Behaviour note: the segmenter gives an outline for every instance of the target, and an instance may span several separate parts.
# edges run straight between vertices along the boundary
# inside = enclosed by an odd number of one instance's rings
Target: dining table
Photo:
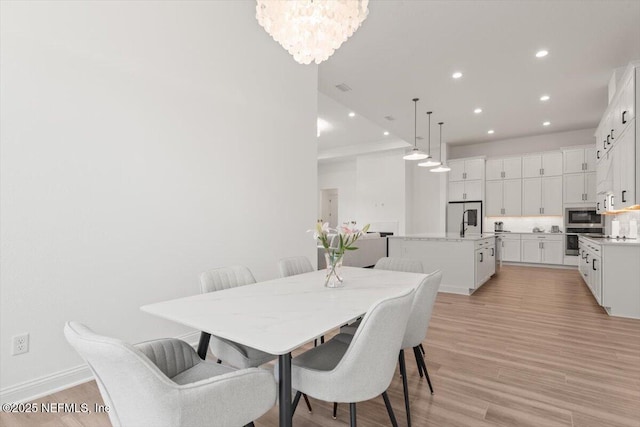
[[[326,269],[232,288],[149,304],[141,307],[142,311],[201,331],[197,354],[205,359],[211,335],[251,347],[278,356],[278,387],[279,427],[292,427],[292,395],[291,374],[292,352],[317,338],[330,332],[363,316],[377,301],[398,295],[410,289],[415,289],[427,275],[367,268],[342,267],[343,286],[336,288],[325,287]]]

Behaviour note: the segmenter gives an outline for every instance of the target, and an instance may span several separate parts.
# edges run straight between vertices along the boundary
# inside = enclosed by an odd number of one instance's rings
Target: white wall
[[[396,149],[337,160],[320,162],[318,168],[318,190],[334,188],[338,188],[339,198],[339,222],[355,221],[361,226],[371,223],[372,231],[390,231],[396,233],[405,233],[406,221],[405,162],[402,158],[405,149]]]
[[[499,140],[483,143],[467,145],[453,145],[449,148],[450,154],[448,158],[452,159],[478,156],[495,157],[514,155],[536,152],[557,150],[563,147],[578,145],[586,145],[595,143],[595,129],[584,129],[582,130],[545,134],[527,137]]]
[[[144,2],[3,2],[1,20],[1,228],[0,389],[79,365],[82,361],[64,340],[63,322],[73,319],[87,323],[98,332],[132,341],[183,334],[189,330],[140,312],[142,304],[199,293],[198,274],[205,269],[231,264],[246,264],[260,281],[277,276],[276,263],[280,257],[301,254],[315,261],[315,243],[306,232],[316,221],[317,154],[316,145],[317,66],[299,66],[256,22],[253,2]],[[31,352],[18,356],[10,356],[10,337],[21,332],[31,333]]]
[[[409,168],[411,174],[412,184],[412,189],[408,207],[411,211],[411,221],[408,227],[407,232],[411,234],[424,233],[441,233],[445,231],[446,227],[446,214],[447,196],[446,192],[448,176],[448,173],[431,173],[428,168],[419,167],[415,165]]]
[[[318,190],[329,189],[338,189],[338,224],[348,221],[357,220],[356,185],[356,160],[352,158],[339,161],[334,161],[322,162],[318,164]],[[318,212],[318,218],[322,218],[322,213],[319,205]],[[319,197],[321,197],[320,191],[318,191]]]

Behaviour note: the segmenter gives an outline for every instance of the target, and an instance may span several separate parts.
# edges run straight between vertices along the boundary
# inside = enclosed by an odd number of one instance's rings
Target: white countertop
[[[546,231],[547,232],[542,232],[522,231],[505,231],[501,232],[496,232],[496,234],[526,234],[547,235],[562,235],[566,233],[564,232],[559,232],[555,233]]]
[[[422,234],[414,234],[402,236],[389,236],[389,238],[411,239],[420,240],[431,240],[454,241],[475,241],[482,240],[488,238],[495,237],[495,233],[471,234],[466,234],[464,238],[460,237],[459,233],[424,233]]]
[[[579,238],[585,239],[591,243],[599,245],[611,245],[632,246],[640,246],[640,239],[626,239],[604,238],[592,238],[585,234],[578,234]]]

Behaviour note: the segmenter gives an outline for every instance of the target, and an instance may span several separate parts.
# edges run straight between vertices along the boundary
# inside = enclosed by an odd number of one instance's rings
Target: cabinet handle
[[[603,149],[606,149],[606,142],[608,141],[604,140],[603,143]]]
[[[596,267],[595,262],[596,264],[596,259],[594,258],[592,262],[592,270],[595,271],[596,271]]]
[[[600,203],[598,202],[597,202],[597,211],[601,210],[600,209],[600,205],[599,207]]]
[[[607,145],[610,145],[611,144],[610,139],[610,135],[607,135],[607,140],[606,138]]]
[[[623,190],[621,195],[622,197],[622,202],[624,203],[628,201],[625,198],[625,194],[627,191],[628,190]]]
[[[622,124],[626,124],[627,122],[625,118],[625,116],[627,113],[627,111],[623,111],[622,114]]]
[[[611,208],[613,208],[615,204],[614,202],[615,200],[615,196],[612,196],[611,199]]]
[[[611,139],[612,141],[614,138],[614,129],[611,129],[611,135],[610,133]]]
[[[597,150],[597,159],[600,159],[600,150]]]
[[[607,199],[605,196],[604,203],[604,208],[606,211],[607,207]]]
[[[492,246],[491,251],[491,256],[495,256],[495,250]]]
[[[485,253],[481,252],[480,253],[480,262],[483,262],[483,254]]]

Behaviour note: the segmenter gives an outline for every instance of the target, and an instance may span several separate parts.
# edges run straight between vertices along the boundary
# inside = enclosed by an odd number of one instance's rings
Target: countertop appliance
[[[481,201],[473,201],[469,202],[449,202],[447,208],[447,213],[446,232],[459,234],[464,211],[477,210],[477,225],[473,226],[465,224],[466,232],[468,234],[482,234],[483,230],[483,223],[484,215],[482,209],[483,205]],[[467,219],[467,214],[465,214],[465,219]]]
[[[501,221],[498,221],[494,222],[494,231],[497,232],[503,232],[504,230],[504,223]]]
[[[586,234],[590,237],[597,238],[602,236],[603,228],[566,228],[565,233],[565,255],[570,256],[578,256],[579,252],[578,234]]]
[[[603,228],[603,220],[602,215],[598,214],[594,208],[566,208],[565,213],[565,228]]]

